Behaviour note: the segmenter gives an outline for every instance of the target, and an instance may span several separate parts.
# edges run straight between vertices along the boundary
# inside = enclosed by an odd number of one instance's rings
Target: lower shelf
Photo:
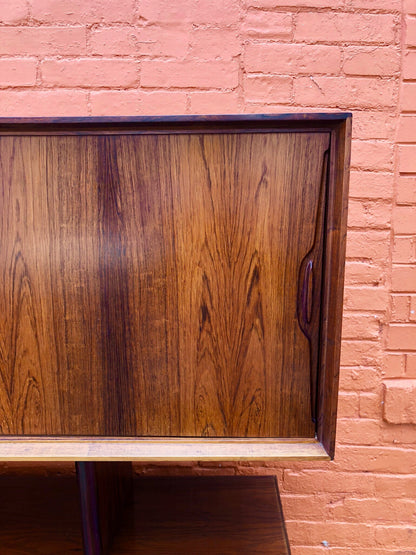
[[[126,518],[120,528],[120,533],[115,537],[112,553],[119,554],[191,554],[228,555],[243,554],[283,555],[288,554],[289,550],[277,486],[274,477],[202,477],[146,478],[135,481],[134,497],[132,509],[126,512]]]
[[[0,476],[0,554],[5,555],[36,555],[83,554],[82,527],[76,477],[8,476]]]
[[[194,555],[262,554],[285,555],[290,554],[276,481],[273,477],[177,477],[135,478],[133,494],[120,513],[119,526],[107,552],[113,555],[135,554]],[[2,555],[62,555],[78,553],[103,553],[106,551],[84,551],[82,544],[82,519],[76,477],[12,477],[0,476],[0,551]]]

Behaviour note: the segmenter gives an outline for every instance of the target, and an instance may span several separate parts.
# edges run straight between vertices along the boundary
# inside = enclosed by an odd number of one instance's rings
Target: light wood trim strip
[[[162,440],[154,439],[84,438],[56,438],[11,437],[0,439],[0,461],[122,461],[176,461],[199,460],[209,461],[244,460],[250,461],[279,460],[330,460],[321,443],[311,440],[290,441],[286,440],[232,440],[170,439]]]

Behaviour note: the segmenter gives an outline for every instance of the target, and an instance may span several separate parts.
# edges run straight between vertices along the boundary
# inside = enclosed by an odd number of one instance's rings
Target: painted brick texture
[[[279,481],[293,555],[392,555],[416,553],[416,79],[416,0],[315,0],[124,0],[0,0],[0,114],[4,116],[54,116],[219,113],[244,113],[348,110],[353,111],[353,137],[337,448],[334,462],[189,464],[136,466],[136,472],[146,474],[276,474]],[[72,465],[16,465],[1,465],[0,472],[71,472]]]

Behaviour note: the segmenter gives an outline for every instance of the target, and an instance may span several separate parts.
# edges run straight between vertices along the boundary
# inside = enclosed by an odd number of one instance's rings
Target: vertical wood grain
[[[0,197],[1,201],[0,242],[0,427],[2,434],[49,433],[62,431],[59,406],[59,385],[56,372],[57,360],[55,335],[48,319],[54,309],[51,295],[53,279],[49,262],[50,240],[46,189],[36,187],[40,183],[46,183],[47,143],[46,138],[12,137],[0,139]]]
[[[310,346],[297,321],[298,269],[314,242],[323,159],[329,143],[329,133],[284,133],[220,133],[0,138],[2,199],[0,264],[2,269],[1,288],[0,412],[2,434],[34,434],[257,437],[313,437],[315,430],[311,417]]]
[[[50,350],[49,373],[57,376],[59,387],[59,406],[63,434],[98,434],[106,432],[102,394],[103,373],[100,337],[103,317],[100,302],[101,285],[99,261],[100,217],[97,191],[99,164],[97,137],[48,137],[47,182],[36,182],[35,196],[40,191],[47,190],[47,220],[49,224],[48,234],[40,239],[48,243],[48,256],[52,282],[51,292],[52,308],[45,318],[45,324],[52,328],[55,336],[56,353]],[[55,368],[52,362],[52,355],[58,360]]]

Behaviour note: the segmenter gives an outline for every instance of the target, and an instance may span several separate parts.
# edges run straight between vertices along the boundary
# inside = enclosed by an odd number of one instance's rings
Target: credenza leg
[[[132,485],[132,464],[128,462],[76,462],[76,468],[80,498],[83,534],[84,551],[86,555],[108,555],[113,537],[116,531],[126,503],[133,490]]]

